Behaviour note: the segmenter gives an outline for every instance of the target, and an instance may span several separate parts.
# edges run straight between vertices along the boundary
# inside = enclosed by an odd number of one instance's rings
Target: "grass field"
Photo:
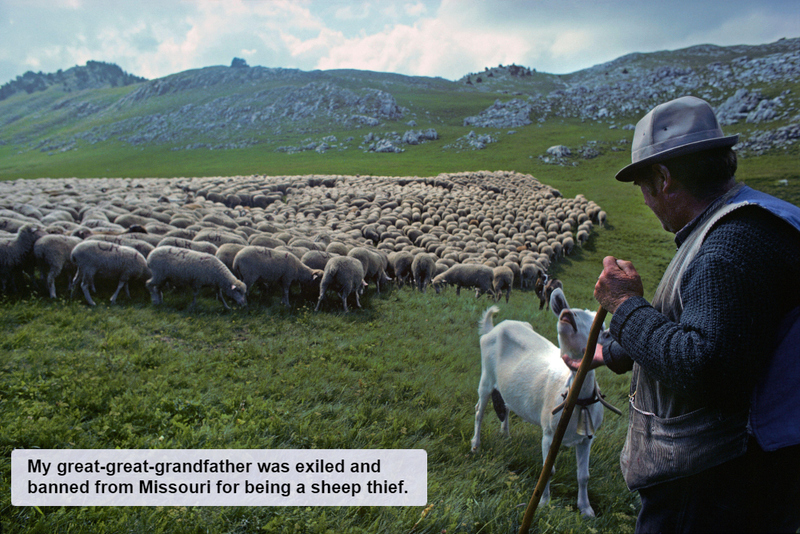
[[[113,306],[102,303],[90,310],[79,298],[50,300],[39,293],[5,296],[0,301],[0,448],[0,523],[3,532],[48,533],[113,532],[216,533],[285,532],[340,533],[352,532],[499,533],[516,532],[541,469],[540,431],[512,416],[512,440],[501,438],[493,415],[487,413],[480,452],[469,453],[480,368],[477,322],[490,301],[454,291],[417,293],[407,288],[377,295],[370,288],[361,309],[344,315],[332,300],[314,314],[311,301],[294,292],[292,309],[281,307],[278,295],[254,296],[248,308],[227,312],[208,294],[189,312],[190,295],[168,294],[162,307],[153,308],[143,287]],[[325,449],[422,448],[428,452],[428,507],[13,507],[10,500],[10,456],[15,448]],[[643,203],[637,187],[613,181],[613,173],[628,161],[627,151],[609,151],[576,167],[546,166],[535,158],[554,142],[553,133],[532,127],[518,133],[525,142],[473,153],[450,154],[430,145],[398,155],[351,153],[322,158],[318,154],[260,155],[256,150],[235,151],[147,152],[146,158],[132,149],[98,148],[94,158],[59,155],[59,166],[45,156],[13,159],[14,169],[0,169],[3,177],[64,176],[165,176],[334,173],[403,176],[486,169],[525,172],[571,196],[582,193],[609,212],[609,225],[595,231],[585,247],[550,269],[562,282],[571,305],[596,309],[592,289],[606,254],[632,260],[642,275],[650,298],[675,246]],[[534,532],[633,532],[638,498],[626,489],[617,464],[627,421],[608,412],[592,448],[589,496],[598,518],[583,520],[577,510],[574,452],[562,449],[552,483],[552,501],[534,518]],[[739,179],[796,203],[800,202],[797,156],[777,155],[741,160]],[[522,319],[554,341],[555,317],[540,310],[533,292],[515,291],[496,319]],[[610,402],[626,411],[628,379],[600,368],[597,379]],[[557,131],[560,144],[580,144],[581,124],[565,125]],[[594,138],[613,143],[623,134],[595,129]]]

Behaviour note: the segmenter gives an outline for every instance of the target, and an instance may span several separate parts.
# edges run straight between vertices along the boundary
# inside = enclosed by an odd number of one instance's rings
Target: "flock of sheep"
[[[155,305],[162,302],[163,290],[189,286],[196,296],[203,287],[213,287],[227,309],[226,295],[242,307],[255,285],[282,291],[282,303],[289,306],[290,288],[295,284],[310,286],[320,306],[328,291],[337,292],[347,312],[350,297],[360,306],[359,294],[371,283],[379,293],[386,283],[411,284],[421,292],[432,284],[437,292],[447,284],[475,289],[477,297],[484,293],[508,299],[512,286],[531,287],[542,282],[551,263],[568,254],[588,239],[594,225],[605,223],[605,214],[597,204],[580,195],[569,199],[530,176],[512,172],[479,172],[444,174],[431,178],[354,176],[241,177],[110,179],[47,179],[0,182],[0,275],[3,293],[23,290],[41,277],[51,298],[56,296],[56,283],[80,288],[91,306],[96,276],[118,283],[111,302],[131,283],[145,284]]]

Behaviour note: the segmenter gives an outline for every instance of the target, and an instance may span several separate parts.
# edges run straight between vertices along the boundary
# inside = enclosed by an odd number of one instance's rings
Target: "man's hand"
[[[622,303],[632,296],[644,296],[643,285],[640,277],[634,268],[631,262],[617,259],[612,256],[606,256],[603,261],[603,271],[600,275],[595,286],[594,295],[596,299],[608,312],[613,314]]]
[[[605,364],[602,351],[603,347],[598,343],[596,346],[594,355],[590,365],[590,370],[595,369]],[[562,359],[564,362],[572,371],[577,372],[580,366],[581,360],[575,360],[566,354],[562,354]]]

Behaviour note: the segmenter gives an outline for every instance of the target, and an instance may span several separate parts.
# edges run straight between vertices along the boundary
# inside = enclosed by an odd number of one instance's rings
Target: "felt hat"
[[[615,176],[618,181],[629,182],[635,179],[637,171],[652,164],[672,158],[713,148],[730,147],[738,143],[738,135],[724,136],[718,121],[711,106],[704,100],[689,95],[659,105],[646,114],[636,125],[631,152],[632,163],[619,171]]]

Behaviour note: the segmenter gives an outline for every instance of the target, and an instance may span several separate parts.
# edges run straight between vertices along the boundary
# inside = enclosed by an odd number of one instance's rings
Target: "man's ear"
[[[662,164],[654,164],[652,167],[653,175],[654,179],[653,180],[654,186],[659,193],[673,193],[680,184],[675,179],[671,174],[668,168]]]

